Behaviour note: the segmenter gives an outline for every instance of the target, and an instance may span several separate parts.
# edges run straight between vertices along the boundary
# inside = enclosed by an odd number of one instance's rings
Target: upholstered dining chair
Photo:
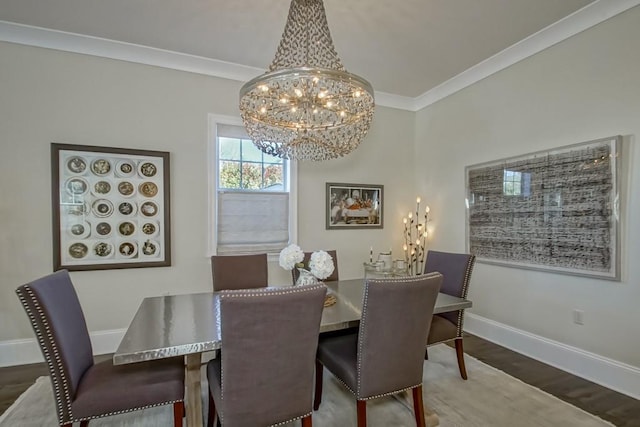
[[[429,250],[425,265],[425,273],[437,271],[443,275],[443,280],[441,292],[457,297],[466,298],[473,268],[475,261],[475,256],[470,254],[442,252]],[[444,342],[454,341],[460,374],[463,379],[468,379],[464,360],[463,337],[463,330],[464,310],[458,310],[434,315],[427,342],[428,346]]]
[[[174,426],[181,427],[184,414],[184,363],[182,358],[174,358],[156,361],[116,366],[109,360],[95,364],[93,358],[92,347],[83,312],[69,274],[66,270],[61,270],[19,287],[16,292],[29,318],[49,370],[55,401],[59,425],[71,427],[73,422],[79,422],[82,427],[88,426],[89,420],[162,405],[173,404]]]
[[[314,373],[314,364],[324,300],[327,290],[326,285],[321,284],[267,289],[224,291],[220,295],[221,336],[223,344],[222,356],[209,362],[207,366],[207,376],[209,383],[209,403],[208,426],[211,427],[217,414],[223,427],[250,426],[269,426],[302,419],[302,427],[312,427],[311,421]]]
[[[365,283],[361,321],[358,332],[337,336],[321,337],[318,347],[316,366],[316,384],[314,410],[320,407],[322,392],[323,366],[333,373],[357,398],[357,427],[366,427],[366,401],[372,399],[412,389],[416,425],[423,427],[425,422],[422,394],[423,362],[424,350],[435,303],[443,278],[438,272],[426,275],[411,277],[376,279],[368,279]]]
[[[213,291],[240,289],[250,289],[267,287],[268,283],[268,270],[267,253],[262,254],[246,255],[215,255],[211,257],[211,261],[213,284]]]
[[[327,250],[326,252],[332,257],[334,264],[334,270],[332,274],[322,281],[338,281],[339,279],[338,269],[337,250]],[[304,264],[304,268],[308,269],[311,256],[313,252],[304,252],[304,258],[302,262]],[[295,268],[291,270],[292,272],[292,276],[293,284],[295,284],[300,274],[298,270]]]

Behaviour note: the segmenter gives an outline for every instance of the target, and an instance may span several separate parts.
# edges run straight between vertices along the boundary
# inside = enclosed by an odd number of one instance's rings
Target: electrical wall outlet
[[[584,325],[584,311],[582,310],[574,309],[573,312],[573,322],[576,324],[580,325]]]

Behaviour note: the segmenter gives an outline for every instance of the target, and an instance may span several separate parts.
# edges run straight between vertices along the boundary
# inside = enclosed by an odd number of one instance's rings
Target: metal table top
[[[218,294],[212,292],[203,293],[150,297],[143,300],[124,337],[113,357],[113,364],[118,365],[203,352],[221,348],[221,326]],[[337,298],[337,303],[323,310],[320,332],[326,332],[358,326],[361,314],[364,279],[357,279],[325,283]],[[436,301],[434,313],[439,313],[472,307],[471,301],[440,293]]]

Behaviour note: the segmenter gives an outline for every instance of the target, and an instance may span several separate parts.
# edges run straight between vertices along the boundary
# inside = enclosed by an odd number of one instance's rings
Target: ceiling
[[[335,47],[347,70],[369,80],[377,92],[412,98],[419,97],[468,70],[482,66],[488,59],[525,44],[524,40],[546,28],[542,33],[558,32],[562,25],[574,23],[576,17],[591,9],[603,16],[602,8],[613,3],[639,3],[623,0],[337,0],[324,0],[325,8]],[[46,0],[0,0],[0,19],[5,26],[15,23],[140,45],[220,61],[226,66],[243,65],[244,74],[239,79],[259,74],[265,70],[273,58],[285,24],[290,0]],[[562,34],[567,37],[585,28],[574,29]],[[16,41],[9,36],[3,37],[0,30],[0,40]],[[590,26],[604,19],[600,15]],[[552,38],[548,45],[561,40]]]

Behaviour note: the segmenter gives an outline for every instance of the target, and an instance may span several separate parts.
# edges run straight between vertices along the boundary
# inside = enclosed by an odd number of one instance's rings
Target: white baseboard
[[[0,341],[0,367],[12,366],[44,362],[44,360],[38,344],[35,339],[22,339],[16,340]],[[125,329],[111,330],[94,332],[90,334],[93,348],[94,355],[113,353],[117,348],[125,333]]]
[[[467,332],[525,355],[529,357],[631,397],[640,400],[640,368],[636,367],[555,341],[520,330],[483,317],[467,312],[465,316],[464,330]]]
[[[640,400],[640,368],[636,367],[517,329],[468,312],[465,315],[465,331],[520,353],[537,360],[634,398]],[[35,339],[0,341],[0,367],[12,366],[43,362],[43,358],[38,345]],[[125,329],[91,332],[94,354],[105,354],[114,352],[125,333]]]

